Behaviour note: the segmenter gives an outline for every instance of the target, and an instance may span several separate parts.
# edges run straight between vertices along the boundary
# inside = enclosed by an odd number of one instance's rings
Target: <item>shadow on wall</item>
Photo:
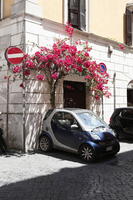
[[[26,92],[26,114],[25,127],[26,145],[26,151],[31,151],[35,150],[38,146],[38,138],[40,133],[42,129],[42,124],[44,116],[47,110],[51,108],[50,105],[50,98],[49,91],[47,83],[42,81],[30,80],[27,87]],[[58,93],[62,91],[61,90],[59,87],[58,90],[56,94],[57,104],[58,107],[61,107],[60,98],[58,98]]]
[[[133,193],[133,182],[131,174],[133,174],[132,162],[133,160],[133,150],[125,153],[120,154],[115,158],[106,162],[102,163],[91,164],[87,164],[80,167],[64,168],[57,172],[52,172],[54,171],[50,169],[46,174],[45,168],[43,174],[43,175],[26,180],[6,185],[0,188],[0,199],[13,200],[44,200],[42,199],[51,200],[86,200],[90,199],[93,200],[100,199],[100,200],[104,199],[108,200],[113,199],[132,199]],[[130,160],[126,159],[130,157]]]
[[[93,97],[92,92],[88,92],[87,97],[87,108],[91,110],[95,113],[102,118],[103,116],[102,117],[103,113],[103,111],[102,108],[103,110],[102,103],[102,99],[98,100],[97,100]]]
[[[22,134],[25,134],[25,145],[26,151],[32,151],[37,147],[37,143],[36,142],[39,134],[41,130],[43,117],[44,117],[45,113],[49,106],[47,101],[46,100],[46,95],[48,95],[44,83],[33,80],[29,80],[27,85],[25,97],[26,102],[25,107],[25,133]]]

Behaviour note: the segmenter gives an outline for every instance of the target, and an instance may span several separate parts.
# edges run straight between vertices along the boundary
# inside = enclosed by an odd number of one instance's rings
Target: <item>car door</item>
[[[57,140],[57,141],[66,146],[72,148],[77,149],[81,142],[83,138],[82,131],[82,130],[77,121],[72,114],[65,112],[57,112],[53,117],[51,123],[51,127],[54,135]]]
[[[123,110],[121,114],[121,121],[125,132],[127,129],[127,131],[132,130],[133,132],[133,110],[127,109],[125,110]]]

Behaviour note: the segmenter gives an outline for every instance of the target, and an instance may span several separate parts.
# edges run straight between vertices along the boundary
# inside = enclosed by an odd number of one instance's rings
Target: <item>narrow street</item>
[[[98,163],[88,164],[83,162],[76,156],[72,154],[58,151],[55,150],[54,152],[47,154],[36,153],[34,154],[12,154],[0,157],[0,200],[87,200],[91,199],[100,200],[132,200],[133,198],[133,143],[129,143],[121,142],[121,150],[117,156],[113,158],[103,159],[97,162]]]

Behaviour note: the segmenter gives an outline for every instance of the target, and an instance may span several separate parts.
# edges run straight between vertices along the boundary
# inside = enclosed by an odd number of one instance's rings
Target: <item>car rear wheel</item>
[[[86,161],[91,162],[95,160],[96,158],[95,153],[92,147],[87,144],[84,144],[80,147],[79,152],[79,153],[82,159]]]
[[[50,151],[52,148],[52,143],[49,137],[45,135],[43,136],[41,136],[39,142],[39,146],[41,150],[41,151],[46,152]]]

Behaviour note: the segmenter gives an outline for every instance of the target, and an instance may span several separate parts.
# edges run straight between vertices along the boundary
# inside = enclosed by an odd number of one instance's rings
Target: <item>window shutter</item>
[[[86,28],[86,2],[85,4],[86,0],[68,0],[68,20],[73,26],[74,27],[81,30],[85,30]]]
[[[74,26],[72,27],[79,28],[79,0],[69,0],[68,3],[68,19],[69,23],[70,23]]]
[[[128,9],[126,9],[125,20],[125,43],[130,46],[132,45],[132,11],[131,11]]]
[[[80,0],[80,29],[82,30],[86,30],[86,3],[85,2],[87,1],[83,0]]]

